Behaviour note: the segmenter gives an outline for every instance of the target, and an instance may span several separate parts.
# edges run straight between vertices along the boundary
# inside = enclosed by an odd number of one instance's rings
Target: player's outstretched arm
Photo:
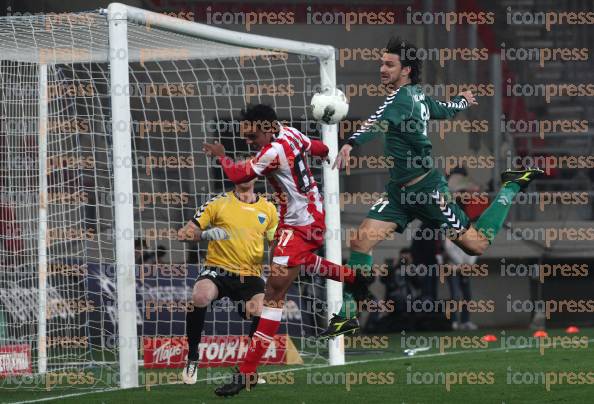
[[[308,150],[313,156],[325,158],[328,156],[329,150],[329,149],[322,141],[313,139],[311,140],[310,141],[310,145]]]
[[[216,157],[222,168],[225,174],[233,183],[238,184],[244,183],[250,181],[258,176],[249,162],[235,162],[230,158],[225,156],[225,149],[223,145],[219,143],[210,144],[205,142],[203,145],[203,151],[210,157]]]
[[[447,102],[438,101],[428,96],[424,96],[429,110],[430,119],[448,119],[454,117],[459,112],[473,105],[479,105],[475,97],[471,91],[465,91],[454,97],[453,97],[451,101]]]

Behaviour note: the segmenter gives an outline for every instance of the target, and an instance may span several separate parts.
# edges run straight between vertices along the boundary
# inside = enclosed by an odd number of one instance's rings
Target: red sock
[[[306,258],[304,265],[305,272],[309,275],[318,275],[322,277],[340,282],[351,283],[355,283],[355,271],[349,267],[336,264],[312,253]]]
[[[280,325],[282,314],[282,309],[268,307],[264,307],[256,330],[251,340],[250,346],[245,357],[243,362],[239,367],[240,372],[244,374],[254,373],[259,365],[261,357],[264,355],[273,339]]]

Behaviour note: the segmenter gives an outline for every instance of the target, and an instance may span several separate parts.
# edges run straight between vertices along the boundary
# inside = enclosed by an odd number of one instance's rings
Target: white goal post
[[[129,88],[127,21],[132,21],[144,26],[158,28],[214,41],[238,46],[285,52],[317,57],[320,61],[321,88],[336,87],[335,48],[328,46],[236,32],[176,18],[113,2],[106,11],[109,22],[111,88]],[[116,242],[118,285],[119,345],[121,388],[136,387],[138,378],[135,313],[126,307],[136,307],[134,273],[133,240],[119,237]],[[339,195],[339,170],[332,170],[329,165],[324,165],[323,172],[327,231],[332,235],[325,240],[326,257],[333,262],[341,263],[340,212],[336,197],[329,197]],[[131,159],[130,104],[127,93],[112,92],[114,161]],[[116,234],[122,234],[129,229],[133,230],[132,197],[116,205]],[[116,194],[132,195],[132,168],[114,165],[114,181]],[[326,280],[328,315],[342,300],[342,283]],[[322,125],[323,142],[328,146],[330,155],[335,156],[338,151],[338,140],[337,125]],[[331,365],[344,364],[344,349],[343,336],[331,341],[329,347],[329,361]]]
[[[50,16],[0,17],[0,109],[4,141],[0,146],[1,201],[0,214],[7,223],[0,232],[0,343],[30,361],[16,375],[31,373],[43,374],[72,368],[101,369],[93,386],[115,384],[125,389],[139,386],[139,352],[144,349],[144,339],[183,335],[184,322],[179,312],[163,313],[160,301],[187,300],[187,292],[196,275],[204,245],[189,247],[164,233],[165,247],[157,244],[152,258],[146,258],[146,234],[152,234],[155,245],[162,233],[182,226],[193,210],[229,185],[199,148],[209,136],[231,144],[236,157],[249,152],[243,140],[237,139],[235,125],[239,111],[252,99],[273,104],[279,116],[307,134],[321,137],[334,157],[338,151],[337,125],[321,125],[309,119],[308,102],[315,91],[336,86],[335,49],[329,46],[235,32],[114,3],[96,12]],[[328,317],[342,304],[342,283],[317,280],[306,274],[293,287],[291,308],[285,308],[283,324],[287,336],[295,337],[299,355],[334,365],[344,364],[344,337],[334,338],[327,346],[305,341],[324,327],[320,303],[325,304]],[[338,171],[325,164],[311,167],[315,178],[322,183],[327,231],[325,254],[330,261],[342,262]],[[221,317],[211,314],[209,333],[245,335],[246,321],[231,319],[229,312]],[[295,85],[290,94],[260,94],[260,85],[287,84]],[[244,66],[241,56],[245,52],[256,56],[289,54],[287,61],[251,60]],[[170,271],[192,253],[196,255],[178,279]],[[220,87],[243,88],[239,93],[211,92]],[[154,51],[186,48],[183,56]],[[157,262],[145,278],[145,259]],[[257,91],[247,94],[247,87],[258,82]],[[168,262],[165,272],[159,263]],[[156,304],[149,314],[149,303]]]

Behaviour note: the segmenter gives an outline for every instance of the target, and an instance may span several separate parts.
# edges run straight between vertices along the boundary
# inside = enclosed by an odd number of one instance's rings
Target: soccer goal
[[[337,152],[337,125],[319,125],[309,117],[308,104],[313,93],[335,85],[335,55],[333,47],[228,31],[115,3],[104,10],[83,13],[0,18],[0,101],[2,128],[0,162],[2,189],[0,239],[0,358],[0,385],[4,388],[40,388],[33,376],[73,370],[86,372],[85,389],[116,385],[125,388],[137,386],[149,351],[156,367],[170,365],[183,355],[174,343],[185,335],[185,313],[206,245],[179,243],[175,232],[193,215],[195,209],[216,194],[232,190],[218,166],[201,152],[204,140],[223,142],[229,154],[239,158],[250,153],[244,140],[239,137],[239,111],[249,103],[263,102],[274,106],[280,119],[310,136],[322,138],[334,156]],[[287,337],[284,355],[306,362],[345,363],[341,337],[323,345],[310,339],[326,325],[328,312],[340,308],[342,284],[303,275],[290,291],[280,333]],[[338,172],[323,164],[313,165],[314,174],[324,193],[328,233],[324,253],[333,262],[341,262]],[[250,324],[242,320],[225,300],[207,316],[206,335],[246,335]],[[201,360],[224,366],[234,340],[221,344],[214,337],[201,346]],[[259,180],[257,190],[267,192],[267,185]],[[239,339],[235,354],[245,348]]]

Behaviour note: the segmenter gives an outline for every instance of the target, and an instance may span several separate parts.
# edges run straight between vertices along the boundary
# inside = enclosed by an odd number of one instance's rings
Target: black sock
[[[259,316],[253,316],[252,318],[252,322],[250,327],[249,336],[251,338],[257,329],[260,318]]]
[[[195,361],[199,359],[198,350],[198,346],[200,342],[202,332],[204,325],[207,307],[194,307],[193,311],[187,311],[186,316],[186,333],[188,341],[188,360]]]

